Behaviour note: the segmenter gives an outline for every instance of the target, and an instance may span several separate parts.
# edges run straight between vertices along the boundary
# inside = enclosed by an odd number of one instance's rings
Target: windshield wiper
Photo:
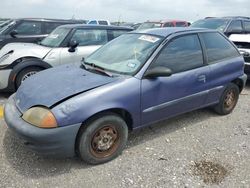
[[[87,65],[91,67],[91,69],[106,75],[110,77],[112,77],[114,76],[110,73],[106,71],[105,70],[104,68],[93,63],[86,62],[83,60],[82,66],[83,64],[84,68],[88,70],[88,68],[84,65]]]

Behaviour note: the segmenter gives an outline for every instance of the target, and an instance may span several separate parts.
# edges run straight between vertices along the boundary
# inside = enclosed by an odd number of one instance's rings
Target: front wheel
[[[78,153],[81,159],[86,162],[90,164],[99,164],[104,163],[113,159],[117,157],[122,151],[126,145],[128,134],[128,130],[127,125],[123,119],[119,116],[115,114],[112,113],[100,115],[89,122],[81,129],[78,135],[77,143],[77,147]]]
[[[223,93],[218,104],[214,107],[214,109],[218,114],[222,115],[226,115],[232,112],[236,105],[239,97],[239,87],[236,85],[232,83],[230,83],[226,88]]]
[[[42,70],[42,68],[38,67],[28,67],[19,72],[16,78],[16,88],[19,88],[22,83],[23,82],[29,77],[33,75]]]

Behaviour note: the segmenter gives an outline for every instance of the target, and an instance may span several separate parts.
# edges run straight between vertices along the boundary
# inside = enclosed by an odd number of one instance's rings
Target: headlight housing
[[[12,54],[13,54],[14,51],[12,50],[2,56],[1,58],[0,56],[0,63],[4,61]]]
[[[42,128],[54,128],[58,127],[57,124],[57,122],[52,112],[48,108],[44,107],[34,107],[29,109],[23,114],[22,118],[23,120],[35,126]]]

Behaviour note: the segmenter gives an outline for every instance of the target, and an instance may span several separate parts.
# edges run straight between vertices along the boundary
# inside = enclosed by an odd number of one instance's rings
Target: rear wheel
[[[38,67],[28,67],[19,72],[16,78],[16,88],[19,88],[23,81],[24,81],[29,77],[33,75],[42,70],[43,70],[42,68]]]
[[[115,114],[109,113],[111,114],[107,114],[101,115],[95,118],[91,121],[86,124],[80,131],[78,137],[77,145],[78,153],[81,159],[90,164],[99,164],[104,163],[113,159],[117,157],[122,151],[125,147],[127,142],[128,130],[127,126],[125,122],[122,118]]]
[[[232,83],[230,83],[226,88],[223,93],[218,104],[214,107],[214,109],[218,114],[222,115],[226,115],[232,112],[236,105],[239,97],[239,87],[236,85]]]

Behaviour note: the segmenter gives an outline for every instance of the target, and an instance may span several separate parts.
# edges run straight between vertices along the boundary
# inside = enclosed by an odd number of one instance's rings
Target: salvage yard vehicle
[[[192,24],[191,23],[191,27],[197,28],[201,28],[216,29],[222,32],[227,36],[229,37],[232,34],[239,34],[243,35],[250,34],[250,17],[247,17],[235,16],[233,17],[210,17],[203,19],[197,21]]]
[[[7,26],[6,24],[2,27],[0,29],[0,49],[5,45],[12,42],[25,42],[36,43],[46,37],[50,33],[57,27],[61,25],[68,24],[77,24],[75,23],[81,24],[85,23],[84,21],[80,20],[69,20],[53,19],[31,18],[27,18],[23,19],[15,19],[9,20]]]
[[[125,147],[128,135],[128,131],[144,127],[161,120],[194,110],[210,106],[219,114],[224,115],[231,113],[236,106],[239,96],[246,83],[246,76],[244,72],[244,60],[234,44],[219,32],[214,30],[187,28],[160,28],[142,31],[136,31],[125,34],[108,43],[83,60],[81,65],[71,64],[61,66],[43,71],[26,80],[14,94],[7,101],[4,111],[5,120],[9,128],[26,141],[27,146],[40,153],[48,155],[71,156],[78,154],[83,161],[92,164],[100,164],[113,159],[119,155]]]
[[[242,55],[243,55],[245,62],[245,72],[247,75],[249,80],[250,78],[250,34],[247,35],[233,34],[228,38],[232,41],[233,41],[238,48]]]
[[[107,20],[90,20],[86,23],[88,24],[101,25],[111,25],[109,21]]]
[[[113,26],[86,25],[80,24],[73,24],[71,25],[64,25],[57,28],[39,44],[25,43],[13,43],[5,45],[0,51],[0,92],[8,91],[9,92],[15,91],[25,79],[39,71],[55,66],[70,63],[80,62],[83,57],[85,57],[96,50],[102,45],[122,34],[133,30],[132,28]]]
[[[169,27],[188,27],[189,25],[190,24],[186,21],[178,20],[160,20],[158,21],[148,21],[141,24],[137,29],[138,30],[148,29],[152,28]]]

